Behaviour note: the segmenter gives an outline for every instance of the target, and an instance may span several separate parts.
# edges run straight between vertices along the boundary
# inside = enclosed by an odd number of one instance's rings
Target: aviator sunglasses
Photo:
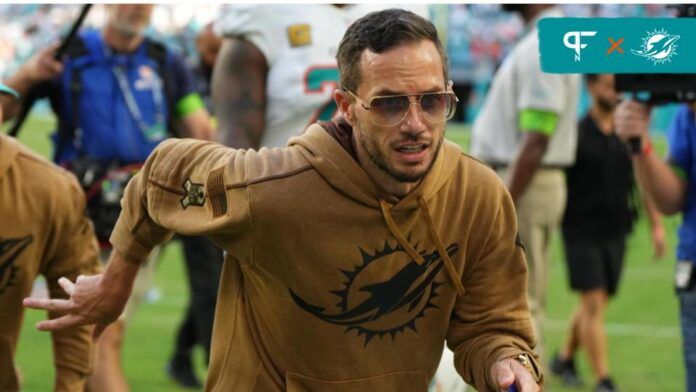
[[[393,126],[402,122],[406,116],[410,107],[411,103],[418,103],[420,111],[428,122],[435,124],[447,121],[452,118],[455,112],[458,100],[455,94],[449,91],[418,94],[400,95],[378,96],[372,97],[367,104],[349,89],[343,89],[356,99],[369,114],[370,119],[373,124],[379,126]]]

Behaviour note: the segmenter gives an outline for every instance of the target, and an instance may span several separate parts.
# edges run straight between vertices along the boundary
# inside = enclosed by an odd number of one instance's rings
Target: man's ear
[[[333,96],[338,109],[347,122],[352,126],[353,124],[353,118],[351,109],[351,98],[349,94],[345,91],[337,88],[334,92]]]

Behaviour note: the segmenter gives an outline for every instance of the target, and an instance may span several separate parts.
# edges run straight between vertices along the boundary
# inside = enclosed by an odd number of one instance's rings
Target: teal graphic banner
[[[542,71],[550,73],[696,73],[696,18],[543,18],[538,24],[541,64]]]

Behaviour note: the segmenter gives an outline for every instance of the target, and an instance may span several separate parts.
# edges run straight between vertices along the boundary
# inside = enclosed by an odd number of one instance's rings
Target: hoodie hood
[[[319,124],[312,124],[302,136],[290,139],[289,146],[298,146],[308,161],[332,187],[348,197],[366,206],[380,210],[389,230],[410,256],[419,266],[426,262],[408,240],[393,218],[393,212],[412,211],[420,210],[429,235],[442,258],[448,275],[458,294],[463,295],[465,291],[458,273],[437,231],[427,204],[451,177],[462,154],[460,148],[455,144],[445,140],[429,172],[416,188],[395,204],[390,204],[381,196],[373,182],[354,156],[341,144],[346,142],[345,138],[338,138]],[[330,123],[326,126],[346,127],[345,123],[340,121],[336,123]]]
[[[305,157],[330,185],[346,196],[368,207],[379,209],[381,196],[373,181],[359,163],[343,145],[322,126],[318,124],[312,124],[302,136],[294,137],[289,140],[289,146],[298,146]],[[444,140],[441,148],[430,171],[417,187],[393,206],[392,212],[410,210],[419,208],[419,199],[423,198],[427,203],[449,179],[454,171],[462,152],[457,144]],[[340,123],[332,123],[338,126],[346,126]]]

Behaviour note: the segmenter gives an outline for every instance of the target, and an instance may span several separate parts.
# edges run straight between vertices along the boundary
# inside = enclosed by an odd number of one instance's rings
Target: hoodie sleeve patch
[[[213,217],[216,218],[227,214],[227,199],[226,188],[224,182],[224,166],[221,167],[210,172],[207,183],[208,193],[213,212]]]
[[[203,207],[205,203],[205,191],[202,184],[192,182],[190,178],[187,178],[185,182],[182,185],[185,192],[184,196],[180,200],[181,205],[184,210],[191,206]]]

